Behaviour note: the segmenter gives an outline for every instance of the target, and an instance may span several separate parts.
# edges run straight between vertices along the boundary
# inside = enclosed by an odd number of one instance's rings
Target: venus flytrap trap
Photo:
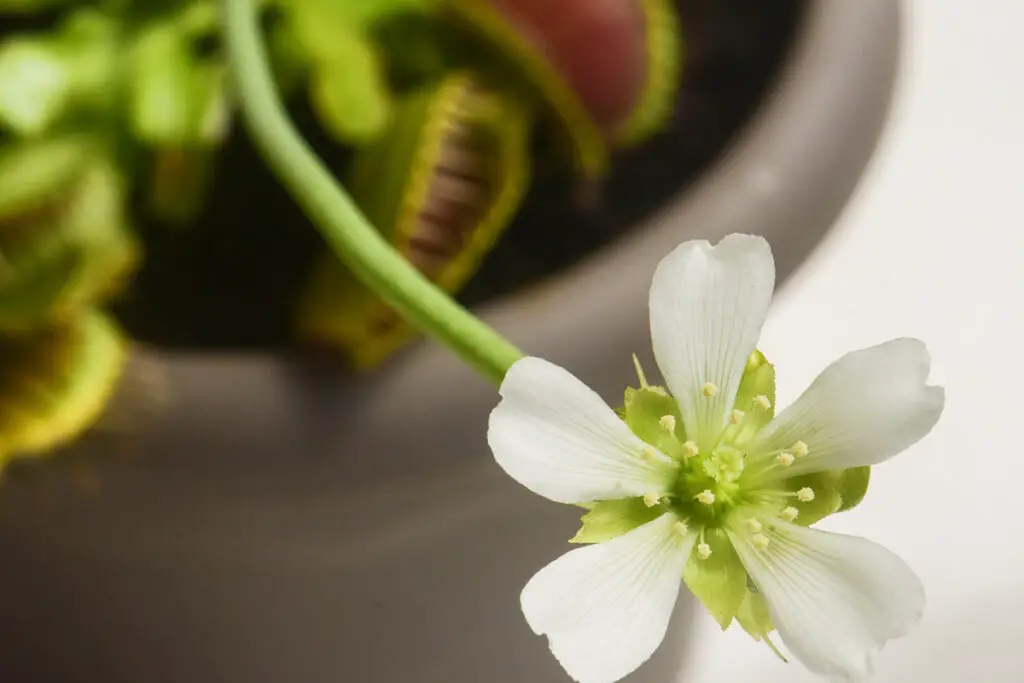
[[[925,594],[917,577],[898,557],[868,540],[810,529],[812,523],[858,504],[866,493],[870,468],[922,439],[937,421],[944,403],[944,389],[926,384],[930,360],[922,342],[902,338],[849,354],[829,366],[791,407],[775,415],[775,369],[755,347],[774,287],[774,265],[767,243],[760,238],[733,234],[714,247],[702,241],[684,243],[661,262],[654,276],[650,297],[652,341],[667,387],[651,386],[638,366],[639,388],[629,389],[618,413],[567,371],[538,358],[524,358],[511,367],[501,385],[502,400],[491,415],[488,438],[498,464],[525,487],[552,500],[588,508],[573,543],[583,544],[539,571],[522,590],[522,610],[532,630],[547,636],[552,652],[573,679],[585,683],[612,683],[639,667],[662,642],[682,580],[725,630],[733,621],[774,650],[772,631],[808,669],[833,681],[859,681],[872,673],[872,657],[888,640],[904,635],[921,616]]]

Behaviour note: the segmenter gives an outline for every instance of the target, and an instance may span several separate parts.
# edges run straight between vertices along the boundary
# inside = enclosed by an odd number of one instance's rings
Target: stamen
[[[749,518],[746,522],[747,529],[753,533],[757,533],[761,531],[763,527],[761,523],[755,518]]]
[[[813,489],[809,487],[804,487],[797,492],[797,497],[799,501],[804,502],[812,502],[815,498],[815,494]]]
[[[704,396],[708,398],[714,397],[718,391],[718,387],[714,384],[709,382],[702,385],[701,391]]]
[[[661,501],[663,495],[656,493],[648,493],[643,496],[643,500],[644,504],[648,507],[654,507],[658,505]]]
[[[676,420],[674,416],[670,415],[663,415],[659,420],[659,424],[665,429],[670,432],[674,432],[676,425]]]
[[[781,515],[786,521],[793,522],[796,520],[799,515],[799,511],[795,507],[787,506],[781,511]]]
[[[776,456],[776,462],[782,467],[788,467],[793,464],[795,458],[793,454],[785,451]]]
[[[707,560],[712,554],[712,550],[708,544],[703,542],[698,544],[697,549],[697,553],[698,557],[702,560]]]
[[[739,425],[743,421],[745,414],[742,410],[734,409],[730,415],[729,422],[734,425]]]
[[[763,395],[759,395],[754,398],[753,404],[755,408],[762,411],[768,411],[771,407],[771,401],[767,396]]]
[[[768,547],[770,542],[768,537],[761,533],[757,533],[752,536],[750,540],[753,546],[759,550],[764,550]]]
[[[687,458],[693,457],[699,454],[699,449],[695,442],[691,441],[686,441],[682,446],[683,451],[684,459],[689,459]]]
[[[716,498],[714,493],[711,490],[707,489],[700,493],[695,496],[695,499],[699,502],[706,505],[711,505],[715,503]]]
[[[647,379],[637,356],[633,353],[633,360],[639,383],[641,388],[645,388],[649,387]]]
[[[806,457],[809,451],[808,447],[806,443],[802,441],[797,441],[792,445],[791,450],[793,454],[797,457]]]
[[[679,520],[674,525],[675,531],[682,536],[686,536],[688,532],[688,526],[685,521]]]

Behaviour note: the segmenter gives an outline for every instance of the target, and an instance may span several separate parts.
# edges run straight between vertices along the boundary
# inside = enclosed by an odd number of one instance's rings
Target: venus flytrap
[[[491,415],[488,439],[498,464],[527,488],[554,501],[587,507],[574,543],[589,544],[552,562],[529,581],[521,595],[523,613],[534,632],[546,635],[554,655],[573,678],[582,683],[611,683],[633,671],[652,654],[664,638],[681,579],[725,630],[735,620],[756,639],[769,643],[772,630],[809,670],[836,681],[860,680],[871,673],[871,657],[889,640],[905,634],[921,615],[925,596],[918,578],[897,556],[866,540],[807,528],[816,521],[859,503],[867,490],[869,469],[921,439],[937,421],[944,403],[944,390],[926,384],[930,359],[921,341],[899,339],[846,355],[824,371],[792,406],[775,415],[775,369],[755,347],[772,293],[775,267],[765,240],[735,234],[714,247],[705,242],[686,242],[665,258],[655,273],[650,296],[651,328],[655,354],[668,387],[651,386],[638,366],[639,389],[629,389],[618,413],[565,370],[538,358],[525,358],[512,366],[501,385],[502,400]]]

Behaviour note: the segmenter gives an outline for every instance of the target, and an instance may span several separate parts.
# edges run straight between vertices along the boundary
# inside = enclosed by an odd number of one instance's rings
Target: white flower
[[[761,238],[733,234],[714,247],[703,241],[685,243],[665,258],[656,271],[650,293],[651,329],[655,354],[669,390],[649,386],[640,372],[641,389],[628,391],[620,414],[568,372],[539,358],[524,358],[511,368],[501,386],[502,401],[491,414],[488,439],[499,466],[527,488],[554,501],[589,507],[576,542],[591,544],[565,554],[537,573],[521,592],[522,610],[532,630],[548,637],[552,652],[573,679],[582,683],[613,683],[645,662],[664,638],[682,578],[725,629],[734,619],[760,641],[775,629],[786,646],[808,669],[835,681],[856,681],[871,674],[871,658],[888,640],[901,636],[921,617],[924,589],[906,564],[884,548],[863,539],[810,529],[807,525],[859,502],[867,487],[868,469],[910,446],[929,432],[941,413],[945,391],[926,384],[930,360],[921,341],[900,339],[846,355],[825,370],[793,405],[774,417],[774,369],[755,348],[773,291],[774,265],[768,244]]]

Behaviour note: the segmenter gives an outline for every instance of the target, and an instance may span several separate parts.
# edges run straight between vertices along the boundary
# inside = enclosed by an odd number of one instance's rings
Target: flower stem
[[[511,365],[524,355],[514,345],[465,309],[419,273],[382,238],[300,135],[288,117],[275,88],[258,19],[258,0],[223,0],[225,39],[235,87],[244,120],[252,138],[268,165],[319,230],[333,250],[361,281],[415,326],[444,343],[481,374],[499,384]]]

